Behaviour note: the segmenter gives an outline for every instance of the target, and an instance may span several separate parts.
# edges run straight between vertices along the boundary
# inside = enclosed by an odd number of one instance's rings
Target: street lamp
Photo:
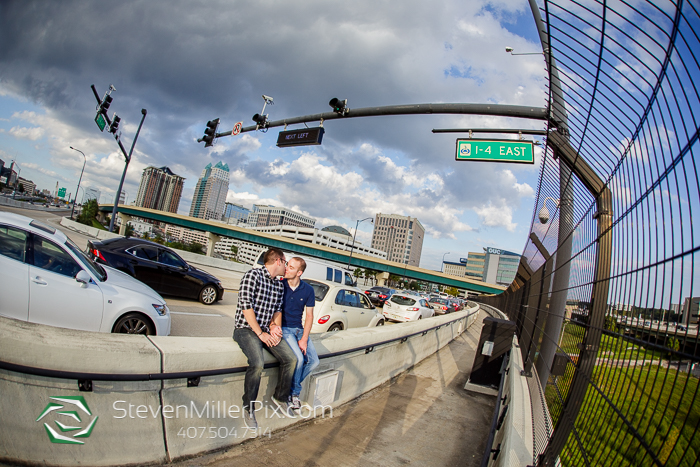
[[[84,170],[86,163],[86,158],[85,154],[81,151],[77,149],[70,146],[70,149],[74,150],[81,153],[83,155],[84,159],[84,164],[82,169],[81,172],[76,190],[76,193],[73,201],[73,205],[71,211],[70,219],[72,220],[73,218],[74,210],[77,199],[78,193]]]
[[[450,254],[450,252],[448,252],[444,254],[442,259],[441,268],[441,272],[443,272],[444,264],[444,259],[447,254]]]
[[[546,54],[548,50],[546,48],[544,52],[526,53],[513,53],[514,49],[513,47],[506,46],[505,49],[506,52],[511,54],[512,55],[535,55]]]
[[[350,263],[355,245],[355,240],[359,224],[364,221],[369,220],[373,223],[373,217],[369,217],[361,220],[357,220],[356,225],[355,231],[353,237],[353,243],[352,243],[350,255],[348,261],[348,270],[350,270]]]

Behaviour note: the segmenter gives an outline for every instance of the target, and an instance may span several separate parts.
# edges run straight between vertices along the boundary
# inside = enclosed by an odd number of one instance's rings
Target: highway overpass
[[[210,221],[167,212],[133,206],[119,205],[118,212],[127,215],[170,224],[194,230],[212,233],[219,236],[232,238],[269,247],[274,247],[304,255],[344,264],[348,263],[350,252],[260,232],[214,221]],[[351,266],[364,268],[404,276],[408,278],[457,288],[479,293],[496,294],[500,293],[506,289],[500,286],[466,278],[461,278],[430,270],[411,266],[378,258],[353,253],[350,263]],[[111,212],[114,205],[108,204],[99,205],[100,212]]]

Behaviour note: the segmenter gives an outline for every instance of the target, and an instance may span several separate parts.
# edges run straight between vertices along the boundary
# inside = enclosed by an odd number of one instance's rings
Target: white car
[[[387,320],[402,322],[415,321],[420,319],[434,316],[434,310],[424,298],[415,294],[406,294],[398,293],[391,296],[391,298],[385,302],[382,313]]]
[[[0,301],[0,316],[36,323],[66,328],[91,331],[157,335],[169,335],[171,327],[171,315],[162,297],[148,286],[124,273],[111,268],[95,264],[64,234],[49,226],[25,216],[0,211]]]
[[[314,333],[338,331],[350,328],[356,328],[380,326],[384,324],[384,319],[366,296],[356,287],[342,285],[335,282],[313,279],[303,280],[314,288],[315,296],[314,320],[311,332]]]

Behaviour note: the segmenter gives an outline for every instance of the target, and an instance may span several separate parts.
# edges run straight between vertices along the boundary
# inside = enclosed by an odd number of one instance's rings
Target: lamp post
[[[448,252],[444,254],[442,258],[441,269],[441,273],[443,272],[444,264],[444,259],[447,254],[450,254],[450,252]]]
[[[355,244],[355,241],[358,227],[360,223],[370,219],[373,224],[373,217],[369,217],[361,220],[357,220],[356,225],[355,231],[353,237],[353,242],[351,248],[350,255],[348,261],[348,270],[350,270],[350,264]]]
[[[78,183],[76,190],[76,193],[73,201],[73,205],[71,211],[70,219],[73,220],[74,210],[77,199],[78,193],[80,186],[86,163],[86,158],[85,154],[81,151],[71,146],[70,145],[70,149],[74,150],[82,154],[84,158],[84,164],[82,168]]]

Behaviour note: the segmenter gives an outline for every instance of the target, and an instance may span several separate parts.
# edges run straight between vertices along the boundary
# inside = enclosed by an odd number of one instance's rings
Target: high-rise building
[[[206,166],[196,185],[194,194],[189,214],[192,217],[201,218],[207,220],[212,219],[217,220],[221,220],[223,216],[225,203],[228,190],[230,174],[228,165],[218,161],[216,165],[212,166],[211,163]]]
[[[314,228],[316,219],[283,207],[277,207],[269,205],[254,205],[253,211],[248,217],[248,224],[252,227],[261,227],[278,226],[282,225],[304,227]]]
[[[184,183],[184,178],[175,174],[167,167],[158,168],[150,166],[144,170],[136,199],[136,206],[164,211],[168,212],[177,213]]]
[[[375,218],[371,247],[386,252],[388,260],[419,267],[420,260],[425,231],[421,223],[415,218],[393,214],[389,215],[378,213]]]

